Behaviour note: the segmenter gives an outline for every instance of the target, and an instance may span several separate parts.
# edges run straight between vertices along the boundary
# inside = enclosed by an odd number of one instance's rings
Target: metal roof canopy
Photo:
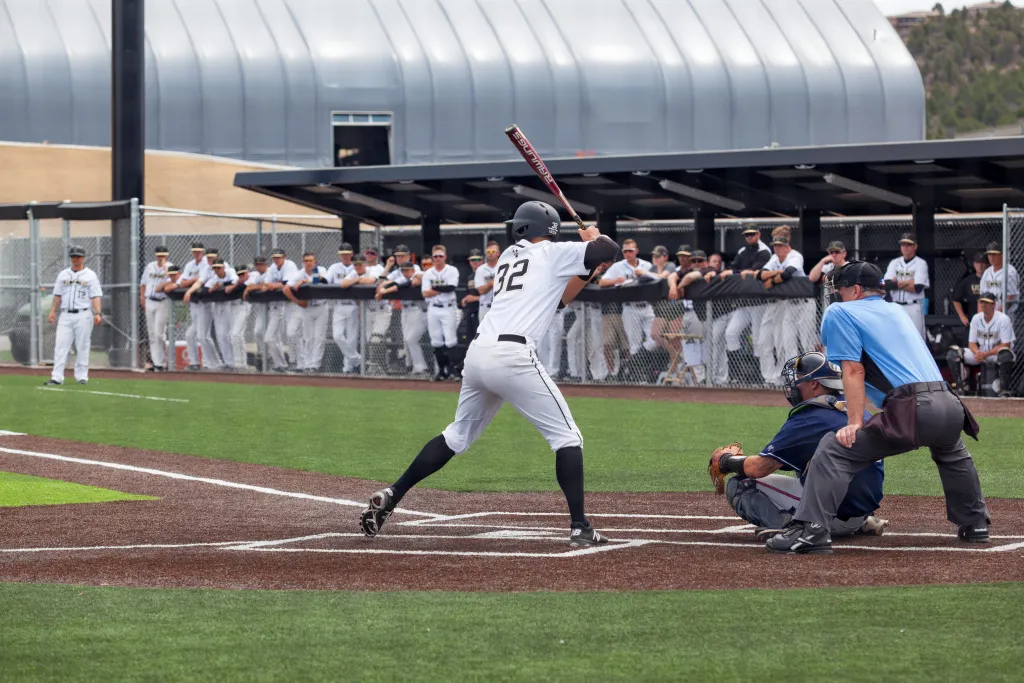
[[[620,218],[646,220],[720,216],[727,217],[840,215],[963,213],[1001,210],[1004,203],[1024,204],[1024,137],[745,150],[696,153],[549,159],[547,166],[584,220]],[[506,220],[523,201],[535,198],[545,200],[562,210],[523,160],[423,165],[332,168],[238,173],[234,185],[338,215],[382,225],[457,223],[494,223]]]

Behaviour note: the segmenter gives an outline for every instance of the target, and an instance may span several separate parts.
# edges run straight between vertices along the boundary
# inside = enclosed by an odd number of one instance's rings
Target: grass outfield
[[[132,494],[91,486],[32,476],[5,472],[0,472],[0,507],[14,507],[34,505],[48,505],[78,503],[95,503],[126,500],[157,500],[152,497]]]
[[[0,379],[5,399],[0,405],[0,429],[75,440],[173,452],[388,481],[399,476],[425,441],[439,433],[452,418],[457,399],[454,393],[269,386],[141,380],[93,380],[86,388],[68,384],[62,392],[41,391],[39,377],[7,375]],[[762,448],[786,418],[786,409],[778,408],[574,397],[568,401],[585,438],[586,486],[591,491],[708,491],[706,461],[715,447],[738,439],[750,450]],[[472,449],[425,483],[432,487],[453,490],[494,491],[556,491],[552,453],[537,432],[507,405]],[[970,443],[987,497],[1024,497],[1024,468],[1019,467],[1018,446],[1024,442],[1024,421],[1010,418],[982,418],[982,441]],[[938,474],[925,451],[888,460],[886,493],[914,495],[942,495]],[[188,404],[90,394],[86,390],[185,399]]]
[[[558,594],[348,593],[126,589],[0,584],[0,653],[4,681],[31,680],[89,681],[134,679],[161,680],[356,680],[360,681],[541,680],[576,681],[638,680],[751,681],[1002,681],[1019,680],[1024,653],[1022,642],[1024,584],[1002,584],[856,589]]]

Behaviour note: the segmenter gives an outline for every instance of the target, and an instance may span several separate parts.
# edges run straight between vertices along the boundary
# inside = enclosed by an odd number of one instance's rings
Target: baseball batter
[[[904,233],[900,240],[901,257],[891,260],[884,276],[885,288],[890,294],[892,302],[899,304],[911,318],[923,339],[925,336],[924,313],[922,303],[925,290],[929,288],[929,276],[927,263],[917,255],[917,244],[915,236],[911,233]]]
[[[402,498],[417,483],[442,468],[455,454],[465,452],[484,430],[506,400],[541,432],[556,455],[556,476],[568,504],[571,521],[569,546],[591,546],[609,541],[592,527],[584,512],[582,437],[560,392],[536,357],[536,342],[547,330],[557,309],[569,303],[589,281],[598,265],[615,259],[619,246],[594,227],[578,231],[583,242],[556,243],[560,224],[557,212],[548,204],[534,201],[521,205],[507,225],[514,243],[498,259],[493,305],[466,353],[465,374],[454,421],[439,435],[427,443],[403,475],[393,485],[374,493],[361,517],[361,527],[366,536],[375,536]]]
[[[76,381],[83,385],[88,383],[88,368],[92,329],[102,323],[101,304],[102,290],[95,272],[84,266],[85,250],[79,246],[70,246],[69,251],[71,267],[63,270],[58,274],[54,287],[53,301],[48,318],[50,324],[57,323],[53,369],[48,385],[63,385],[65,367],[73,343],[76,350],[74,373]],[[59,309],[60,313],[59,322],[56,315]]]
[[[427,320],[430,343],[433,348],[437,365],[437,373],[434,377],[435,381],[451,378],[458,378],[453,373],[450,351],[457,345],[457,328],[458,324],[456,296],[455,292],[459,282],[459,272],[455,267],[446,263],[446,249],[442,244],[432,248],[433,267],[423,275],[421,286],[422,295],[428,302]]]
[[[154,371],[166,371],[167,340],[166,335],[171,307],[171,303],[162,287],[168,282],[167,271],[168,248],[162,245],[155,248],[155,260],[146,265],[140,281],[139,300],[145,316],[149,340],[149,345]]]

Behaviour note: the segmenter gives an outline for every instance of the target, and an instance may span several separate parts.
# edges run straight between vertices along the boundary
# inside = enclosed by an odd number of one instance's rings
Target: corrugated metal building
[[[333,166],[346,132],[365,126],[384,135],[385,157],[398,164],[511,158],[514,153],[503,134],[504,126],[517,121],[544,155],[614,154],[914,140],[924,137],[924,93],[918,68],[895,31],[870,0],[146,0],[147,147],[303,166]],[[110,0],[0,0],[0,140],[109,145]]]

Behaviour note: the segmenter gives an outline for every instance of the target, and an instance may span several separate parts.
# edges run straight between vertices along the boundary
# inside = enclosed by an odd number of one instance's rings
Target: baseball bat
[[[538,153],[520,129],[516,123],[506,128],[505,133],[518,151],[549,190],[563,205],[581,230],[586,228],[583,221],[572,207]]]

